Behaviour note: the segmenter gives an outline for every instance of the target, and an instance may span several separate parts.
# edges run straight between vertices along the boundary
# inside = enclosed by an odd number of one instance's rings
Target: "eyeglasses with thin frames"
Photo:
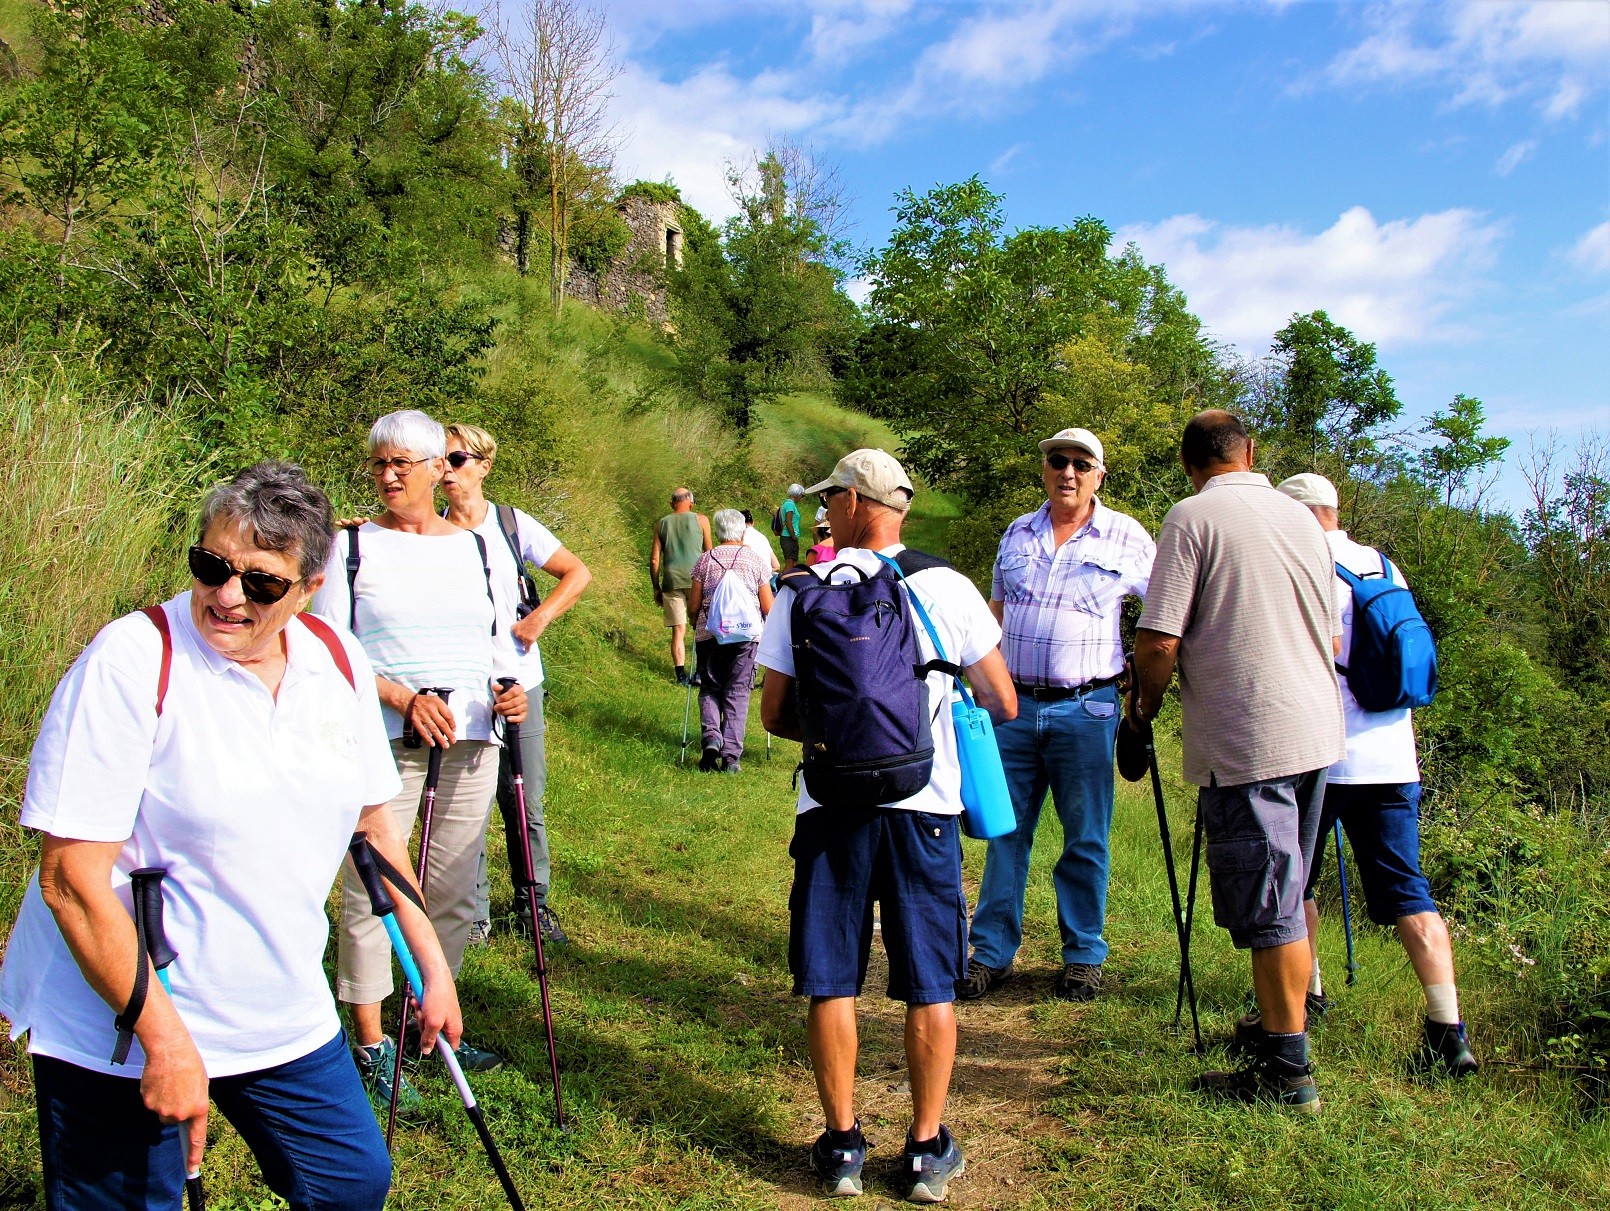
[[[393,470],[400,478],[408,475],[415,466],[421,463],[430,462],[430,458],[410,459],[400,456],[395,456],[388,459],[375,458],[368,461],[367,467],[371,475],[379,477],[388,469]]]
[[[243,595],[253,603],[266,606],[279,603],[291,589],[305,578],[293,580],[262,571],[238,569],[221,556],[199,545],[193,545],[188,550],[188,565],[192,576],[203,585],[210,588],[217,588],[227,584],[230,579],[239,576]]]
[[[1055,453],[1045,455],[1045,463],[1054,470],[1061,471],[1071,465],[1076,473],[1087,474],[1099,468],[1099,464],[1085,459],[1070,457]]]

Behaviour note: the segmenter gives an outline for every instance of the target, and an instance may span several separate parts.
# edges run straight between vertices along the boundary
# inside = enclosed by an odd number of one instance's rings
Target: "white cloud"
[[[1511,145],[1499,158],[1495,164],[1494,171],[1500,176],[1508,176],[1523,163],[1530,159],[1539,146],[1536,140],[1524,140]]]
[[[805,93],[791,74],[767,72],[748,78],[735,75],[723,64],[708,65],[680,81],[666,81],[631,63],[617,82],[611,114],[624,138],[617,156],[617,174],[623,179],[659,180],[669,175],[679,186],[686,201],[714,220],[726,217],[735,211],[725,179],[728,162],[742,164],[776,136],[797,136],[837,116],[843,104],[829,95]]]
[[[1149,261],[1162,263],[1213,333],[1250,350],[1261,350],[1293,314],[1321,309],[1364,339],[1388,344],[1437,340],[1461,335],[1453,316],[1456,306],[1472,293],[1491,260],[1502,230],[1471,210],[1457,209],[1380,223],[1364,207],[1353,207],[1317,236],[1289,226],[1231,227],[1192,214],[1119,229],[1115,243],[1136,243]]]
[[[1371,31],[1365,39],[1335,58],[1326,72],[1330,82],[1339,85],[1434,82],[1451,89],[1450,103],[1498,105],[1523,97],[1531,99],[1552,120],[1573,115],[1606,83],[1605,65],[1610,58],[1610,6],[1599,0],[1446,0],[1434,5],[1417,0],[1398,0],[1366,10]]]
[[[1610,220],[1597,225],[1582,236],[1571,249],[1570,258],[1582,268],[1594,273],[1610,273]]]
[[[987,168],[992,175],[1002,174],[1010,165],[1030,144],[1024,143],[1017,143],[1008,148],[992,160]]]
[[[813,13],[807,44],[814,58],[826,61],[843,61],[855,57],[895,33],[906,21],[915,17],[912,0],[812,0]]]

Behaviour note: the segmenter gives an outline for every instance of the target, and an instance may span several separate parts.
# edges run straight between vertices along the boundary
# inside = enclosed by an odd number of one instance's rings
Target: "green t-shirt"
[[[691,571],[704,549],[703,534],[699,514],[692,510],[668,514],[659,521],[657,530],[661,547],[660,590],[686,591],[692,584]]]
[[[800,533],[800,516],[798,508],[793,499],[789,498],[784,500],[781,505],[781,523],[783,536],[798,538]]]

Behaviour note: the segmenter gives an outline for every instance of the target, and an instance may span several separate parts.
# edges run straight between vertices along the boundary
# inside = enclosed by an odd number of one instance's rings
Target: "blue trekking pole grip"
[[[146,952],[164,989],[171,994],[172,986],[168,969],[178,957],[165,935],[162,889],[162,883],[167,873],[166,868],[146,867],[130,872],[132,902],[138,933],[144,938]],[[205,1211],[205,1193],[199,1169],[186,1174],[185,1186],[189,1211]]]
[[[395,902],[386,888],[367,839],[363,834],[355,834],[349,846],[349,855],[368,895],[373,913],[380,917],[414,998],[422,1005],[425,994],[424,980],[395,916]],[[484,1115],[466,1079],[452,1046],[444,1035],[435,1049],[445,1065],[513,1211],[525,1211],[524,1205],[486,1123]]]

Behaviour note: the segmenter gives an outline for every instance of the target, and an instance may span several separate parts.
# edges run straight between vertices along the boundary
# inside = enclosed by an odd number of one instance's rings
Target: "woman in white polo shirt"
[[[501,742],[492,722],[498,715],[521,723],[528,703],[519,684],[499,694],[495,678],[520,675],[507,627],[498,627],[487,543],[435,514],[434,490],[446,471],[445,431],[425,413],[408,409],[380,417],[368,436],[368,466],[384,508],[374,519],[337,536],[312,611],[354,634],[369,657],[402,788],[389,804],[405,838],[413,832],[431,747],[445,747],[433,817],[424,898],[453,974],[459,971],[474,915],[476,864],[495,792]],[[377,1102],[390,1102],[395,1043],[382,1031],[381,1004],[394,988],[389,943],[360,883],[350,871],[344,881],[343,916],[338,941],[337,999],[351,1006],[359,1067]],[[502,1062],[495,1054],[460,1041],[456,1053],[465,1071],[488,1071]],[[400,1110],[417,1107],[419,1097],[406,1085],[397,1091]],[[408,732],[418,736],[417,748],[404,743]],[[447,700],[426,691],[448,688]]]
[[[329,932],[324,905],[354,830],[364,831],[388,861],[406,868],[407,848],[385,803],[398,790],[368,661],[358,644],[296,614],[319,587],[331,540],[329,501],[293,466],[265,462],[215,489],[202,507],[199,542],[189,551],[192,588],[151,612],[133,613],[106,626],[61,679],[32,752],[21,822],[43,834],[41,866],[28,886],[0,973],[0,1012],[30,1037],[47,1201],[51,1207],[179,1207],[186,1174],[200,1166],[210,1095],[251,1146],[269,1186],[296,1208],[380,1208],[390,1183],[386,1150],[347,1052],[321,960]],[[425,916],[399,896],[399,920],[425,971],[424,1032],[459,1036],[459,1013],[449,968]],[[166,970],[171,996],[139,955],[129,875],[162,867],[165,932],[178,957]]]

